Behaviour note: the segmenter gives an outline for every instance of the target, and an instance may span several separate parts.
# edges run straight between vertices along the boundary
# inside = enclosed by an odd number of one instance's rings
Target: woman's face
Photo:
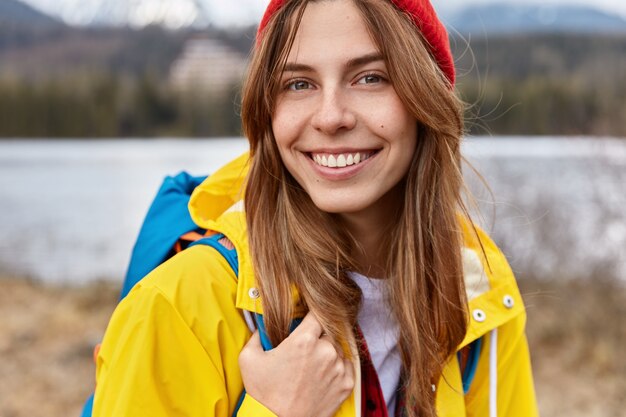
[[[281,80],[281,86],[272,120],[272,127],[282,160],[288,170],[309,195],[316,206],[326,212],[348,214],[375,210],[373,214],[390,215],[385,212],[396,195],[392,190],[406,174],[416,148],[417,122],[404,106],[390,81],[388,71],[380,51],[368,33],[367,28],[356,6],[349,0],[311,2],[307,5]]]

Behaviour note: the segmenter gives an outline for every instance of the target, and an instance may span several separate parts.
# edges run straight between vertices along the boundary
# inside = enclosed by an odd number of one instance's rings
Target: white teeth
[[[321,166],[334,168],[338,167],[339,168],[358,164],[370,158],[372,154],[368,152],[357,152],[352,154],[323,155],[317,154],[312,157],[315,163]]]

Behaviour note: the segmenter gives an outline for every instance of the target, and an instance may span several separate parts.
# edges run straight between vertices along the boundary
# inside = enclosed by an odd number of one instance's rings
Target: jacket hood
[[[467,335],[459,348],[463,347],[494,329],[513,319],[524,312],[523,302],[512,272],[503,254],[490,238],[481,230],[465,219],[460,219],[464,237],[464,245],[462,255],[466,292],[469,303],[469,323]],[[231,240],[237,251],[239,263],[239,270],[236,306],[241,309],[262,314],[261,299],[258,294],[251,257],[248,244],[243,199],[246,175],[249,167],[249,153],[246,152],[211,175],[193,191],[189,204],[189,209],[192,219],[199,227],[222,233]],[[294,303],[299,304],[297,291],[294,291]]]
[[[227,164],[211,175],[210,175],[198,186],[194,190],[189,201],[189,211],[193,220],[198,226],[206,229],[207,221],[216,220],[224,213],[236,203],[243,200],[244,186],[244,181],[248,171],[249,152],[246,152],[241,155]]]

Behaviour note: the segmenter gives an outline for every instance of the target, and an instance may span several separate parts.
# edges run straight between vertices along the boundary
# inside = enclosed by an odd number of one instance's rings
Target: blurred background
[[[77,416],[95,381],[91,351],[101,338],[116,301],[134,240],[149,204],[163,177],[185,170],[195,175],[207,174],[248,148],[239,126],[239,88],[265,0],[0,0],[0,417]],[[458,72],[457,91],[467,105],[466,176],[477,206],[477,219],[503,249],[517,275],[528,312],[528,330],[540,409],[543,416],[622,416],[626,407],[626,243],[626,3],[621,0],[531,1],[432,0],[449,30]]]

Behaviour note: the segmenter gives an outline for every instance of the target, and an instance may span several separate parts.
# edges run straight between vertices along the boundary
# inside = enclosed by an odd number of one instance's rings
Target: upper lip
[[[308,150],[303,150],[302,153],[321,154],[345,154],[361,152],[361,153],[366,152],[375,152],[381,149],[380,148],[372,147],[369,148],[362,147],[358,148],[339,148],[335,149],[325,148],[312,149]]]

